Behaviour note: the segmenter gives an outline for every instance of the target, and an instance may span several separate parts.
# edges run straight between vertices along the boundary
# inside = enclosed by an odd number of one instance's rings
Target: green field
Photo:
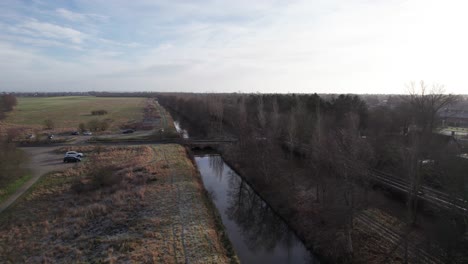
[[[5,186],[0,187],[0,203],[4,202],[7,199],[12,195],[24,184],[33,177],[32,176],[32,175],[28,173],[18,178],[12,182],[11,182]]]
[[[18,104],[14,111],[7,116],[5,124],[28,126],[41,129],[44,125],[44,120],[49,119],[53,120],[55,124],[55,128],[59,130],[68,129],[76,129],[79,123],[86,123],[93,119],[112,119],[111,129],[117,129],[119,125],[131,121],[141,121],[146,98],[99,97],[85,96],[69,96],[65,97],[44,97],[46,98],[22,97],[18,98]],[[92,110],[105,110],[109,113],[101,116],[94,116],[90,114]]]

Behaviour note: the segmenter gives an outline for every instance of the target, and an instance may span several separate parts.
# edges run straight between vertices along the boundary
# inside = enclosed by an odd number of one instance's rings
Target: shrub
[[[99,125],[99,129],[102,131],[103,131],[107,130],[110,126],[110,121],[106,119],[107,120],[102,120]]]
[[[86,131],[86,125],[84,123],[80,123],[78,129],[79,127],[79,131],[82,132]]]
[[[98,167],[94,169],[90,172],[91,180],[93,185],[99,188],[102,187],[110,187],[114,185],[119,184],[123,179],[122,175],[116,174],[117,168],[114,166],[110,165],[108,166]]]
[[[99,125],[100,121],[97,119],[94,119],[90,120],[87,124],[88,129],[92,131],[97,131],[99,129]]]
[[[107,130],[110,126],[110,122],[108,119],[104,120],[93,119],[88,122],[87,127],[92,131],[103,131]]]
[[[102,110],[102,109],[100,110],[95,110],[91,111],[91,114],[94,115],[104,115],[108,113],[106,110]]]
[[[0,186],[6,186],[6,184],[15,179],[17,176],[22,174],[23,172],[21,165],[24,161],[26,157],[25,157],[24,153],[20,151],[16,148],[15,144],[9,143],[0,138]]]
[[[7,130],[6,137],[7,142],[12,142],[16,139],[21,135],[21,130],[17,128],[11,128]]]
[[[3,112],[8,112],[13,110],[14,106],[18,105],[17,104],[17,100],[15,96],[11,94],[6,94],[1,96],[0,97],[0,112],[5,111]]]
[[[55,125],[54,121],[50,119],[46,119],[45,121],[44,119],[44,124],[45,128],[49,130],[54,128],[55,126]]]
[[[90,166],[91,170],[88,173],[88,177],[80,179],[71,186],[71,189],[78,193],[83,193],[96,190],[102,188],[112,187],[117,185],[122,182],[124,177],[120,174],[116,173],[119,169],[115,166],[111,165],[103,166],[96,165]]]

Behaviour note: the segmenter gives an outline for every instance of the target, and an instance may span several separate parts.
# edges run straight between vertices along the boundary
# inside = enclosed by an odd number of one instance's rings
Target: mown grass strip
[[[6,221],[10,221],[13,216],[25,219],[36,219],[38,216],[23,208],[31,198],[31,197],[35,191],[42,190],[50,189],[54,187],[62,184],[70,180],[70,178],[63,178],[51,177],[61,171],[52,171],[43,175],[24,193],[14,202],[0,214],[0,225]],[[29,178],[33,178],[30,175]]]
[[[29,173],[26,174],[7,185],[3,188],[0,188],[0,203],[2,203],[6,200],[12,195],[22,186],[29,180],[31,179],[32,175]]]

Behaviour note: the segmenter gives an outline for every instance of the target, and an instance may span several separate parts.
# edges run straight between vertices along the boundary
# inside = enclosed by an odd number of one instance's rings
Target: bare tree
[[[433,84],[429,90],[428,87],[422,80],[418,86],[412,81],[407,87],[409,95],[407,100],[411,107],[415,122],[423,132],[431,133],[435,127],[437,118],[437,113],[442,109],[460,100],[460,96],[451,94],[445,94],[444,87],[438,84]]]
[[[273,139],[277,138],[279,136],[280,132],[280,114],[279,109],[278,102],[276,97],[274,97],[272,101],[272,111],[270,115],[271,123],[271,127],[270,131],[271,135],[270,137]]]
[[[258,95],[258,96],[257,115],[260,133],[261,136],[263,136],[265,131],[266,125],[266,115],[264,109],[264,104],[263,97],[262,95]]]
[[[221,96],[215,95],[211,95],[207,97],[207,102],[211,123],[212,132],[215,136],[222,135],[223,131],[223,113],[224,115],[223,97]]]
[[[287,142],[290,152],[291,156],[294,149],[297,132],[296,127],[296,116],[294,111],[291,111],[289,115],[289,117],[287,129]]]
[[[406,100],[410,107],[413,121],[420,131],[416,133],[411,133],[410,135],[406,161],[407,161],[406,167],[410,184],[408,188],[408,210],[409,224],[415,224],[417,221],[417,208],[418,194],[422,186],[423,182],[421,170],[422,160],[427,158],[428,153],[432,151],[430,146],[432,141],[432,135],[436,125],[437,115],[440,110],[454,103],[460,99],[458,95],[445,94],[443,85],[435,84],[430,88],[421,80],[418,87],[413,81],[407,86],[409,95]]]
[[[238,103],[238,108],[237,121],[235,125],[239,131],[239,142],[241,149],[244,149],[247,143],[246,144],[247,137],[248,139],[247,133],[248,135],[247,126],[247,113],[245,96],[240,96],[240,99]]]

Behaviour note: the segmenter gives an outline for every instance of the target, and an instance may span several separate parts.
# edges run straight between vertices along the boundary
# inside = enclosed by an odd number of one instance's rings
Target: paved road
[[[85,141],[74,143],[57,143],[41,144],[19,145],[20,147],[27,148],[57,147],[70,146],[97,145],[145,145],[168,144],[192,144],[190,145],[199,144],[213,144],[234,143],[238,141],[235,139],[200,139],[192,138],[188,139],[180,138],[164,138],[166,139],[143,140],[126,140],[122,139],[118,141]]]
[[[46,147],[24,148],[20,148],[27,153],[30,159],[26,167],[30,170],[32,174],[32,178],[16,191],[16,192],[0,205],[0,214],[11,205],[22,195],[35,183],[39,180],[41,176],[47,173],[54,171],[62,170],[68,167],[73,166],[72,164],[66,164],[62,162],[63,154],[58,154],[53,152],[53,150],[58,147],[55,146],[51,147]]]

